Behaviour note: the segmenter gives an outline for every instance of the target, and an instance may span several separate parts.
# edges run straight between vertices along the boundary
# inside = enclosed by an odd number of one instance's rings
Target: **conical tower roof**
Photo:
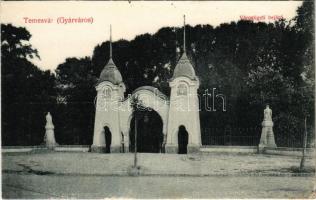
[[[172,79],[174,79],[180,77],[186,77],[192,80],[196,80],[197,78],[193,66],[187,56],[186,52],[185,35],[185,15],[184,18],[184,25],[183,32],[184,30],[183,47],[183,54],[179,60],[174,70],[173,76]]]
[[[123,80],[120,72],[113,61],[112,56],[112,30],[110,25],[110,57],[108,62],[103,69],[100,74],[100,76],[98,80],[98,84],[105,81],[108,81],[115,85],[118,85],[123,82]]]
[[[192,80],[195,80],[197,78],[193,66],[187,56],[186,52],[185,51],[179,60],[174,70],[173,76],[172,79],[174,79],[178,77],[186,77]]]

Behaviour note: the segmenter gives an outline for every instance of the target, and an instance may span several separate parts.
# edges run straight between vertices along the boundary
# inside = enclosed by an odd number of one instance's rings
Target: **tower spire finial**
[[[185,15],[183,15],[184,24],[183,29],[183,33],[184,31],[183,35],[184,39],[183,37],[183,51],[186,52],[186,46],[185,33],[185,24],[186,26],[185,21]]]
[[[112,27],[110,24],[110,58],[112,58]]]

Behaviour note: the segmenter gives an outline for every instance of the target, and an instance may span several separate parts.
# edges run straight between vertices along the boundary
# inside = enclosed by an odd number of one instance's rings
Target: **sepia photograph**
[[[296,1],[0,1],[1,48],[1,198],[6,199],[262,199],[316,199],[315,164],[315,9],[313,0]]]

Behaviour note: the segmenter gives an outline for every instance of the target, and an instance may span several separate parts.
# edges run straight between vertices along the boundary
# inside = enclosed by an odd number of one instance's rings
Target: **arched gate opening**
[[[105,126],[104,129],[105,145],[106,143],[105,153],[109,153],[111,152],[111,148],[112,136],[111,132],[108,126]]]
[[[189,136],[187,131],[185,127],[186,126],[181,125],[180,127],[179,125],[178,136],[178,153],[181,154],[187,154],[187,148]]]
[[[140,115],[138,116],[137,117],[136,125],[137,129],[137,152],[158,153],[162,152],[163,151],[162,147],[163,137],[163,122],[160,116],[157,112],[153,110],[149,111],[148,110],[146,111],[142,111]],[[130,152],[134,152],[135,150],[135,116],[133,116],[133,117],[130,124],[130,133],[129,131],[130,137]]]

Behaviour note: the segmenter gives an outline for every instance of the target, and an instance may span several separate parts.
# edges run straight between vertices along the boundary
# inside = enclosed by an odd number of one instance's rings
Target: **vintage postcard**
[[[1,32],[1,123],[2,199],[102,199],[106,198],[141,199],[216,199],[273,198],[294,199],[316,198],[315,175],[315,30],[314,0],[299,1],[4,1],[0,2]]]

